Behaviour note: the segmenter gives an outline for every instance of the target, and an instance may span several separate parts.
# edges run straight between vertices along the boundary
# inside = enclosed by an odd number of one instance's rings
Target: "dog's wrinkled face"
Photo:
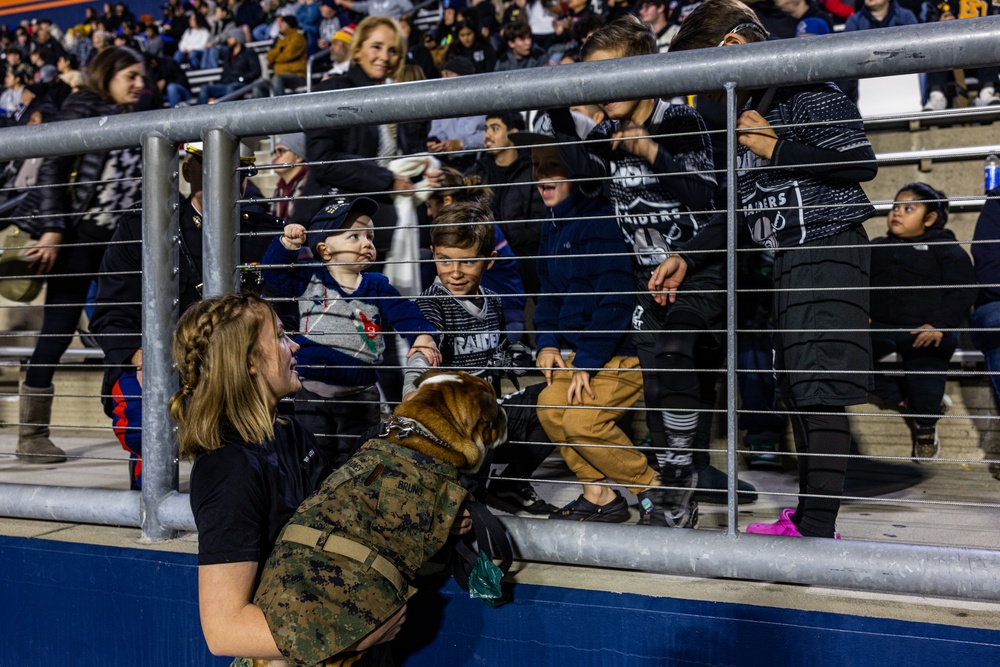
[[[498,405],[495,392],[489,382],[465,372],[457,371],[437,371],[432,370],[421,375],[416,382],[417,394],[397,407],[394,414],[417,420],[438,437],[442,439],[458,457],[454,461],[460,469],[476,472],[483,463],[486,451],[506,441],[507,435],[507,417],[502,408]]]

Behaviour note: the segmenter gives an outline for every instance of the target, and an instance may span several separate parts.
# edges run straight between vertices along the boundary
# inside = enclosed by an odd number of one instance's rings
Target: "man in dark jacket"
[[[466,175],[478,175],[485,185],[492,186],[494,197],[491,205],[514,254],[518,256],[518,270],[528,294],[536,294],[539,288],[536,265],[540,237],[541,221],[547,217],[547,210],[537,190],[532,183],[530,154],[515,147],[509,136],[526,128],[520,113],[503,112],[487,116],[484,137],[484,150],[477,161],[468,171]]]
[[[168,107],[173,108],[182,102],[187,103],[191,97],[190,83],[185,72],[173,58],[162,58],[154,54],[147,54],[146,58],[150,77],[155,83],[161,95],[167,101]]]
[[[114,432],[122,446],[131,453],[130,472],[132,488],[141,488],[142,303],[141,282],[138,277],[142,269],[142,230],[141,211],[126,215],[121,219],[102,261],[98,282],[97,305],[89,326],[105,353],[105,371],[102,389],[102,400],[105,412],[113,420]],[[182,313],[201,298],[202,268],[202,168],[200,144],[188,144],[185,148],[187,156],[182,166],[182,175],[191,185],[191,195],[180,204],[180,271],[179,275],[180,309]],[[274,234],[281,234],[281,221],[251,204],[242,204],[240,218],[240,231],[254,233],[240,236],[240,258],[243,263],[259,262]],[[244,274],[244,287],[258,290],[255,274]],[[241,157],[242,164],[252,164],[253,157]]]
[[[261,78],[261,69],[259,57],[254,51],[245,47],[245,32],[240,28],[234,28],[227,34],[226,42],[229,52],[228,58],[222,59],[222,72],[218,83],[204,85],[199,92],[198,104],[206,104],[211,99],[223,96]]]

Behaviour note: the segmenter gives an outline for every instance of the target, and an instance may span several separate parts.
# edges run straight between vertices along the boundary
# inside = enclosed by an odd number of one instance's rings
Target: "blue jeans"
[[[234,83],[220,83],[204,85],[200,90],[198,100],[198,104],[207,104],[209,100],[221,97],[245,85],[239,81]]]
[[[738,429],[747,431],[747,440],[752,441],[760,439],[780,441],[785,433],[787,416],[777,411],[777,403],[775,397],[775,376],[773,368],[773,350],[770,330],[751,333],[742,333],[737,336],[737,366],[740,371],[756,371],[737,373],[737,380],[742,410],[754,411],[749,413],[740,413],[738,417]]]
[[[169,108],[173,108],[176,107],[178,103],[188,101],[191,97],[191,92],[181,84],[175,83],[168,83],[166,87],[166,95]]]
[[[1000,301],[983,304],[976,307],[970,320],[971,328],[990,328],[992,331],[971,332],[972,341],[984,354],[987,372],[996,373],[1000,372]],[[990,379],[996,396],[1000,401],[1000,375],[991,375]]]

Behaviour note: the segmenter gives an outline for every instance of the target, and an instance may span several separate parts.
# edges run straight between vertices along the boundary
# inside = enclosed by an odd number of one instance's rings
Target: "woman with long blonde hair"
[[[299,346],[287,336],[271,306],[253,294],[231,294],[205,300],[190,307],[180,319],[174,337],[173,352],[182,388],[171,398],[170,411],[177,423],[181,457],[194,460],[190,481],[191,504],[199,534],[199,604],[202,629],[212,654],[274,660],[282,659],[262,612],[253,602],[257,577],[287,520],[333,469],[325,452],[318,449],[315,439],[292,418],[278,417],[279,401],[300,387],[294,356]],[[356,646],[359,651],[393,639],[405,617],[405,607]]]

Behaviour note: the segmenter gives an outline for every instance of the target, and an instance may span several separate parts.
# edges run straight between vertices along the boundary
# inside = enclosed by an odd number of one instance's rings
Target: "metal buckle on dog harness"
[[[296,524],[289,524],[282,532],[279,541],[292,542],[319,549],[323,551],[344,556],[359,563],[364,567],[374,570],[392,584],[403,598],[409,597],[409,587],[403,576],[392,563],[372,549],[344,537],[326,534],[319,530]]]
[[[392,416],[390,419],[382,423],[379,432],[379,437],[387,437],[394,431],[397,438],[404,439],[414,434],[419,435],[444,448],[451,450],[453,448],[446,442],[432,433],[418,421],[404,417]]]

